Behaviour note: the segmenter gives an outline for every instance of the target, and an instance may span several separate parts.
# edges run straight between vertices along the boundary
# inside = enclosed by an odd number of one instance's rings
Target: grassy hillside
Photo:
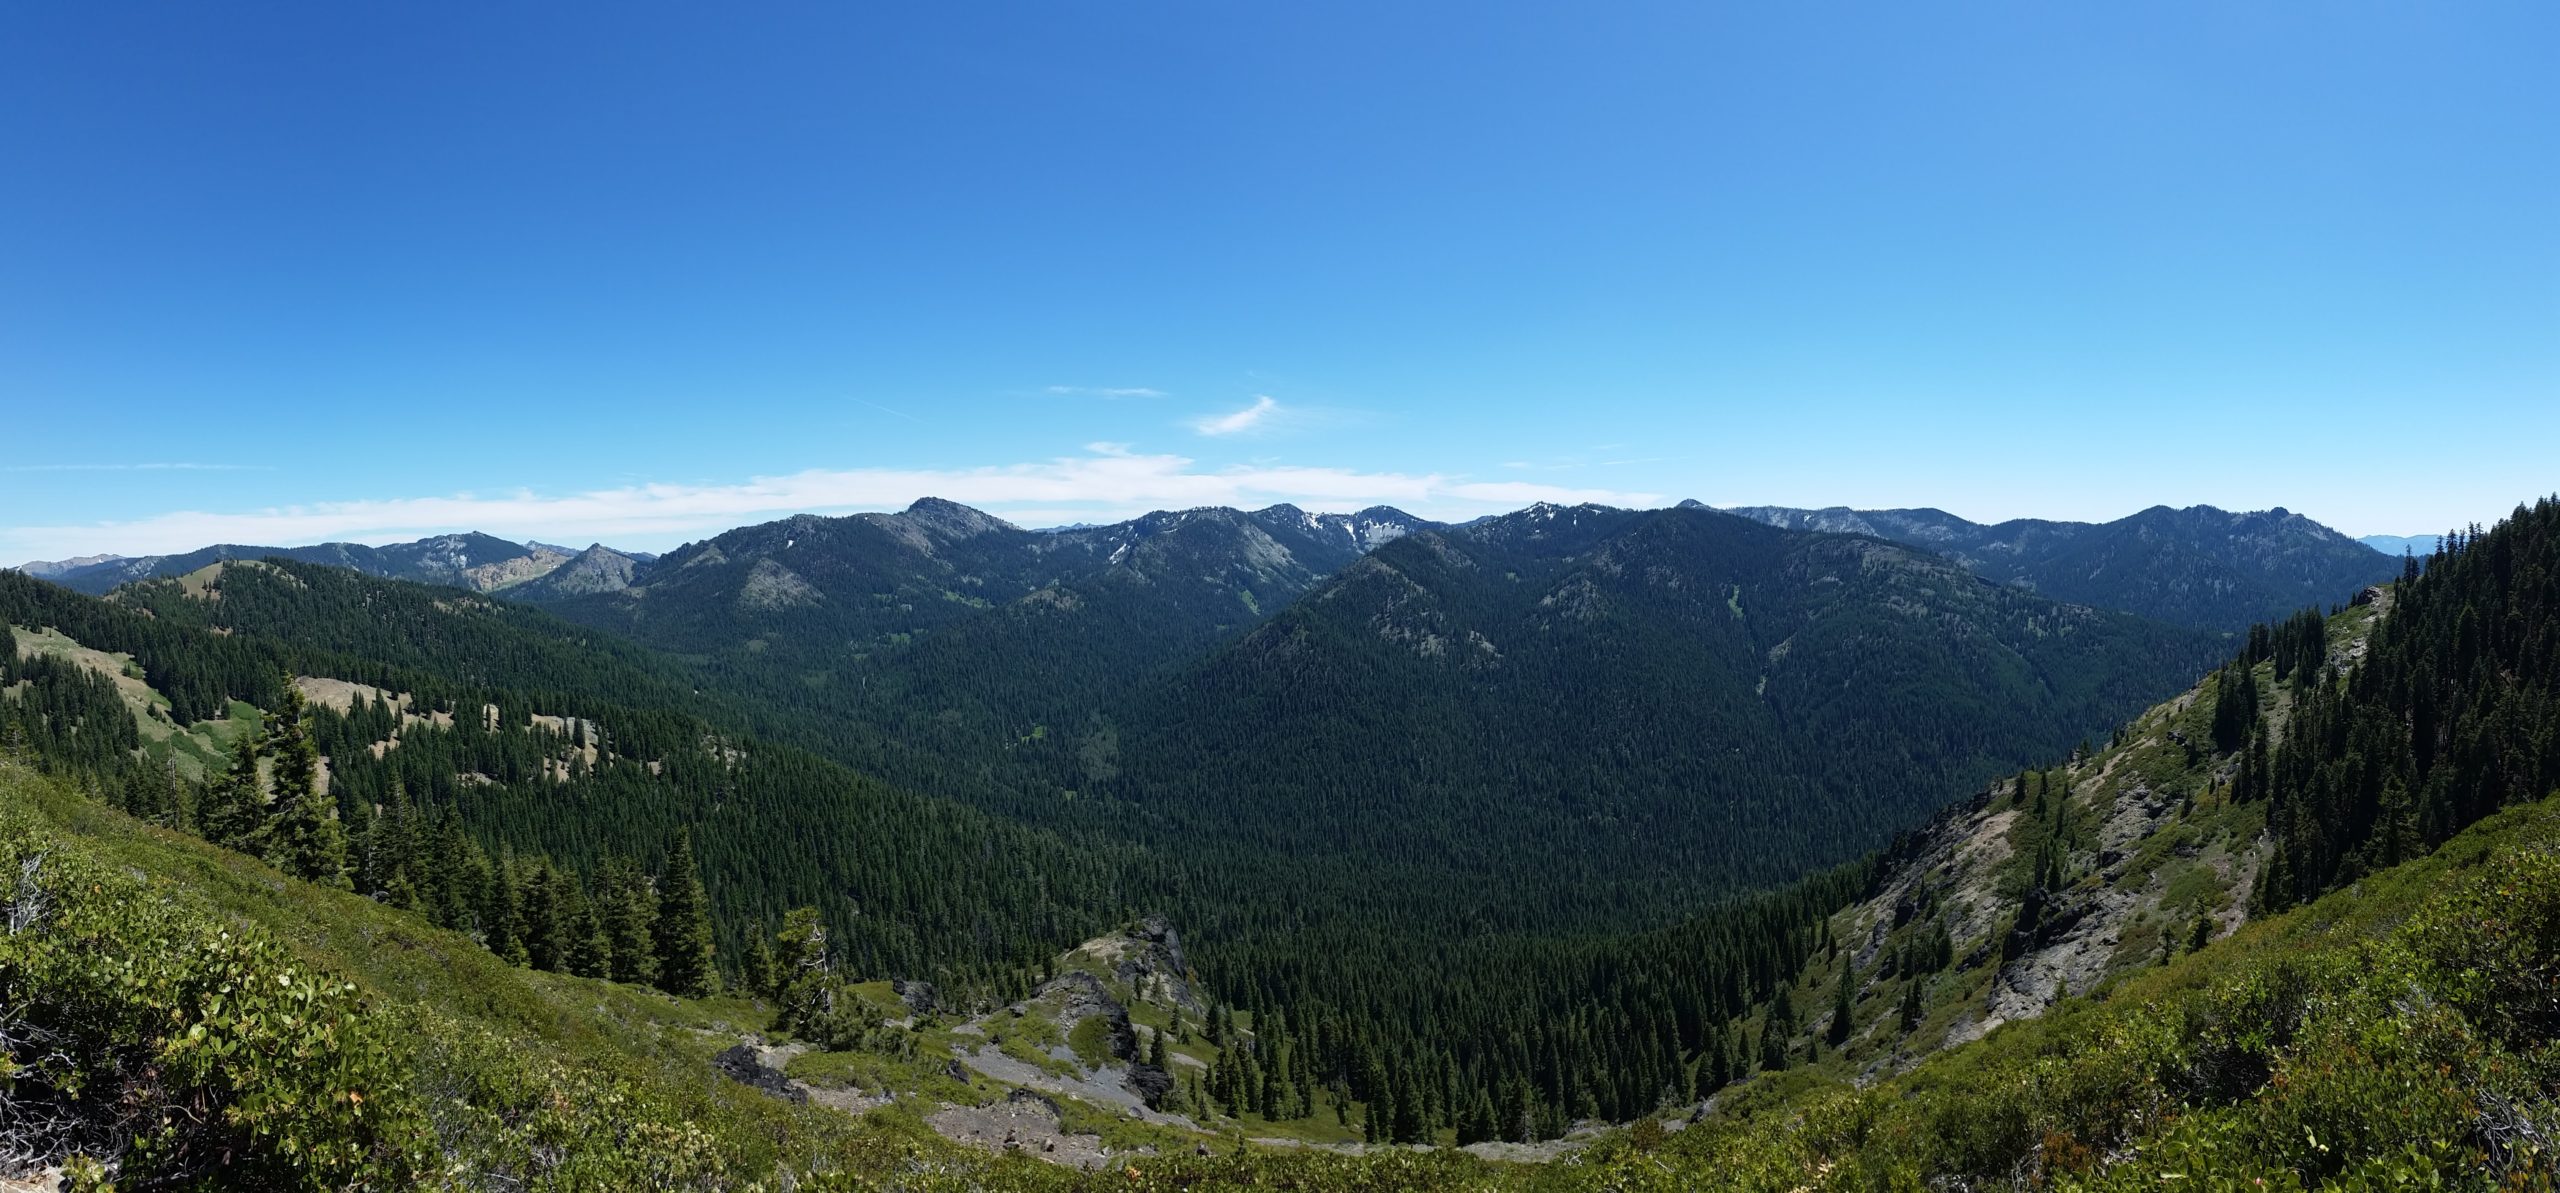
[[[642,988],[506,966],[469,938],[355,895],[293,880],[250,858],[132,820],[12,761],[0,764],[0,923],[0,1177],[56,1165],[76,1188],[337,1189],[814,1189],[1025,1190],[1151,1187],[1454,1187],[1487,1179],[1493,1170],[1461,1155],[1297,1156],[1264,1152],[1140,1159],[1137,1179],[1116,1165],[1095,1175],[943,1142],[905,1106],[857,1114],[780,1099],[718,1074],[712,1057],[770,1022],[769,1008],[744,1000],[679,1000]]]
[[[2289,1189],[2310,1188],[2549,1189],[2560,1175],[2549,1129],[2560,1117],[2560,1063],[2549,1006],[2554,973],[2560,973],[2560,798],[2509,809],[2477,825],[2428,858],[2390,869],[2293,912],[2248,925],[2232,937],[1929,1059],[1903,1075],[1865,1085],[1817,1071],[1755,1080],[1725,1093],[1715,1114],[1668,1137],[1655,1127],[1629,1132],[1589,1156],[1574,1178],[1544,1173],[1531,1184],[1622,1188],[1849,1189],[1937,1187],[2099,1189]]]
[[[2437,852],[2215,943],[1863,1087],[1819,1067],[1759,1077],[1727,1089],[1700,1121],[1636,1126],[1560,1163],[1492,1166],[1452,1153],[1392,1149],[1357,1157],[1284,1151],[1138,1159],[1090,1174],[944,1145],[896,1111],[855,1118],[778,1100],[713,1075],[709,1058],[764,1014],[747,1002],[687,1002],[604,982],[538,974],[498,964],[466,939],[356,897],[289,881],[256,862],[140,825],[13,765],[0,766],[0,863],[24,875],[5,900],[14,930],[0,940],[0,985],[11,1009],[10,1139],[109,1154],[126,1139],[124,1183],[143,1188],[150,1174],[204,1187],[747,1187],[790,1173],[823,1174],[804,1188],[1183,1188],[1866,1189],[1940,1186],[2074,1188],[2553,1188],[2549,1125],[2560,1118],[2549,989],[2560,964],[2560,799],[2514,808],[2485,820]],[[100,1115],[141,1098],[141,1116]]]
[[[763,1014],[746,1003],[686,1003],[642,989],[511,968],[465,937],[364,898],[290,880],[255,860],[138,823],[13,763],[0,764],[0,862],[18,881],[7,899],[13,929],[0,944],[0,980],[14,1070],[5,1089],[24,1125],[60,1115],[56,1143],[104,1155],[128,1140],[137,1148],[124,1182],[143,1188],[168,1179],[217,1187],[403,1187],[414,1181],[482,1187],[522,1180],[564,1187],[707,1185],[838,1164],[891,1168],[925,1143],[914,1133],[866,1127],[709,1078],[708,1059]],[[42,1150],[41,1130],[18,1129],[17,1142]]]

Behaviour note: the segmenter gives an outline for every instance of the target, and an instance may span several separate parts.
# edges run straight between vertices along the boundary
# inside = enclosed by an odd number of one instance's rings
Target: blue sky
[[[1447,517],[1555,500],[1939,506],[1968,517],[2112,518],[2155,503],[2294,508],[2353,533],[2437,531],[2560,486],[2560,10],[2548,5],[1236,5],[1195,3],[986,5],[25,5],[0,19],[0,560],[247,542],[386,541],[447,529],[652,548],[796,511],[897,507],[931,492],[1040,524],[1194,504],[1398,505]]]

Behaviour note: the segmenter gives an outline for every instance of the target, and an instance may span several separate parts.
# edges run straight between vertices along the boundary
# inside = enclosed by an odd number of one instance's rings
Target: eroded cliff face
[[[1981,1037],[2004,1023],[2035,1017],[2064,995],[2083,994],[2232,932],[2244,923],[2266,851],[2264,805],[2233,798],[2239,754],[2215,750],[2211,737],[2213,678],[2131,721],[2113,740],[2053,765],[1999,780],[1896,842],[1874,895],[1834,919],[1834,930],[1869,997],[1895,982],[1922,981],[1922,1022],[1895,1056],[1899,1062]],[[2343,671],[2363,659],[2373,627],[2390,612],[2388,590],[2373,589],[2331,620],[2328,661]],[[2292,687],[2261,679],[2261,708],[2280,739],[2294,695]],[[1950,962],[1914,975],[1914,942],[1943,930]]]

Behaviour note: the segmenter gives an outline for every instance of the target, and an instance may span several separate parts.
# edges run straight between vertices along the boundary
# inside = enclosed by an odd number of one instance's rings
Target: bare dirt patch
[[[926,1117],[927,1124],[944,1137],[997,1152],[1020,1151],[1046,1161],[1084,1169],[1096,1169],[1109,1160],[1111,1154],[1098,1135],[1066,1133],[1062,1125],[1062,1111],[1050,1098],[1020,1089],[1007,1098],[980,1109],[947,1105]]]

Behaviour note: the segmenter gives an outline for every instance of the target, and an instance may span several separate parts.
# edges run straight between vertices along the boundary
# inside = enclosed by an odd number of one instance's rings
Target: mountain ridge
[[[2398,562],[2312,519],[2282,508],[2237,513],[2203,505],[2180,508],[2156,505],[2112,522],[2086,523],[2020,518],[1986,526],[1933,508],[1873,510],[1736,507],[1727,512],[1782,527],[1868,535],[1934,550],[1999,583],[2019,586],[2063,600],[2118,609],[2194,627],[2234,634],[2257,622],[2275,620],[2300,607],[2340,604],[2358,590],[2396,575]]]
[[[1669,891],[1757,865],[1719,845],[1772,831],[1828,841],[1807,864],[1851,856],[1844,825],[1918,815],[2008,760],[2062,748],[2180,685],[2221,650],[2207,635],[2002,589],[1926,553],[1875,539],[1790,532],[1717,512],[1546,505],[1485,522],[1415,534],[1366,555],[1272,618],[1115,713],[1117,779],[1090,780],[1090,792],[1157,840],[1241,834],[1297,860],[1385,855],[1454,859],[1429,889],[1449,889],[1508,868],[1577,875],[1585,893],[1652,885]],[[1520,853],[1531,831],[1592,846]],[[1864,769],[1889,756],[1913,771],[1889,786]],[[1493,922],[1530,928],[1537,916],[1487,903]],[[1865,678],[1844,684],[1853,659]]]
[[[277,557],[346,568],[377,577],[453,585],[491,593],[536,580],[571,560],[577,553],[540,543],[518,543],[477,532],[461,532],[378,546],[341,541],[289,548],[222,543],[178,554],[133,556],[103,555],[60,561],[32,561],[12,569],[95,596],[134,581],[183,575],[216,563]]]

